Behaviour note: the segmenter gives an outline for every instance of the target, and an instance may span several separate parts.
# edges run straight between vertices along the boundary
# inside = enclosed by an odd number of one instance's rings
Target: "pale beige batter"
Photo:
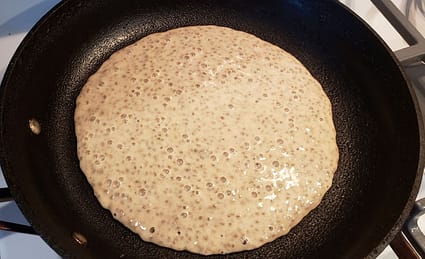
[[[150,35],[112,55],[88,81],[78,97],[75,118],[80,165],[101,204],[112,212],[114,217],[147,241],[178,250],[187,250],[202,254],[227,253],[256,248],[285,234],[319,203],[331,184],[338,160],[338,153],[330,103],[321,86],[300,62],[287,52],[250,34],[222,27],[210,26],[180,28]]]

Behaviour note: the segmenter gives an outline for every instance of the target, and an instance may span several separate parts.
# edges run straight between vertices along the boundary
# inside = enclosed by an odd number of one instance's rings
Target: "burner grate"
[[[373,3],[381,12],[399,33],[405,40],[410,46],[395,52],[398,59],[403,65],[407,65],[418,62],[423,62],[425,58],[425,40],[421,33],[411,24],[406,16],[389,0],[371,0]]]

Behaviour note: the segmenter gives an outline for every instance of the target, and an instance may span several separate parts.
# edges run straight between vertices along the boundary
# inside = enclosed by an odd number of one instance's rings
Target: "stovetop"
[[[15,50],[26,34],[37,21],[60,0],[0,0],[0,81]],[[39,236],[9,232],[5,231],[0,231],[0,259],[7,259],[33,258],[47,259],[60,258]],[[370,25],[384,40],[393,51],[409,46],[391,25],[369,0],[338,0],[350,8]],[[425,8],[425,1],[421,0],[392,0],[394,4],[400,8],[409,18],[410,22],[425,36],[425,19],[423,11]],[[412,81],[418,96],[422,111],[425,111],[425,63],[422,61],[410,65],[405,69]],[[22,224],[28,224],[21,212],[14,202],[0,203],[0,220],[10,221]],[[380,259],[394,259],[398,258],[389,246],[377,257]],[[425,179],[423,179],[420,191],[417,199],[425,197]],[[425,230],[425,217],[422,217],[419,221],[420,228]],[[0,188],[7,186],[0,171]]]

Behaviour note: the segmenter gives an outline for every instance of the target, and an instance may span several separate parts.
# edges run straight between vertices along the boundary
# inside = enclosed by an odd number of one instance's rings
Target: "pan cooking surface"
[[[248,32],[279,46],[297,57],[322,84],[332,103],[340,157],[338,168],[331,188],[320,205],[287,235],[254,251],[231,254],[224,257],[286,257],[290,258],[313,257],[362,257],[368,255],[377,255],[386,245],[400,224],[396,223],[401,214],[405,217],[418,188],[419,136],[417,119],[409,89],[399,69],[386,48],[365,26],[337,4],[329,1],[202,1],[134,1],[124,3],[116,1],[65,1],[38,24],[36,29],[29,33],[13,59],[2,84],[1,128],[2,166],[8,182],[25,215],[46,240],[63,255],[72,255],[79,258],[104,257],[146,258],[171,257],[191,258],[198,256],[187,252],[179,252],[141,241],[139,237],[113,219],[111,215],[99,205],[78,165],[73,119],[76,97],[87,79],[113,52],[150,33],[190,25],[214,24]],[[41,125],[41,132],[38,136],[31,133],[27,125],[30,118],[37,118]],[[87,246],[80,246],[72,237],[72,232],[79,232],[87,238]]]

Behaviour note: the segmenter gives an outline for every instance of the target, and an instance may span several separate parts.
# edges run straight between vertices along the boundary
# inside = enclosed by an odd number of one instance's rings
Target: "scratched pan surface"
[[[340,257],[355,258],[377,255],[397,233],[411,208],[419,186],[423,165],[420,143],[422,129],[415,107],[415,98],[410,93],[410,88],[392,54],[371,30],[351,13],[334,1],[295,0],[279,1],[224,0],[210,1],[180,0],[171,1],[161,0],[95,1],[63,1],[45,16],[33,29],[24,40],[10,63],[1,86],[0,129],[1,163],[5,176],[13,194],[27,218],[46,241],[63,256],[81,258],[194,258],[199,256],[188,252],[176,251],[145,242],[118,222],[100,206],[78,165],[73,117],[76,97],[87,79],[113,52],[151,33],[189,25],[221,25],[248,32],[285,49],[298,58],[322,84],[332,103],[340,156],[338,168],[332,186],[319,206],[308,215],[288,234],[255,250],[214,257],[239,258],[305,258],[309,257],[322,258]],[[32,134],[27,125],[30,118],[39,119],[42,128],[40,136]],[[73,232],[81,232],[89,240],[86,246],[79,245],[72,237]]]

